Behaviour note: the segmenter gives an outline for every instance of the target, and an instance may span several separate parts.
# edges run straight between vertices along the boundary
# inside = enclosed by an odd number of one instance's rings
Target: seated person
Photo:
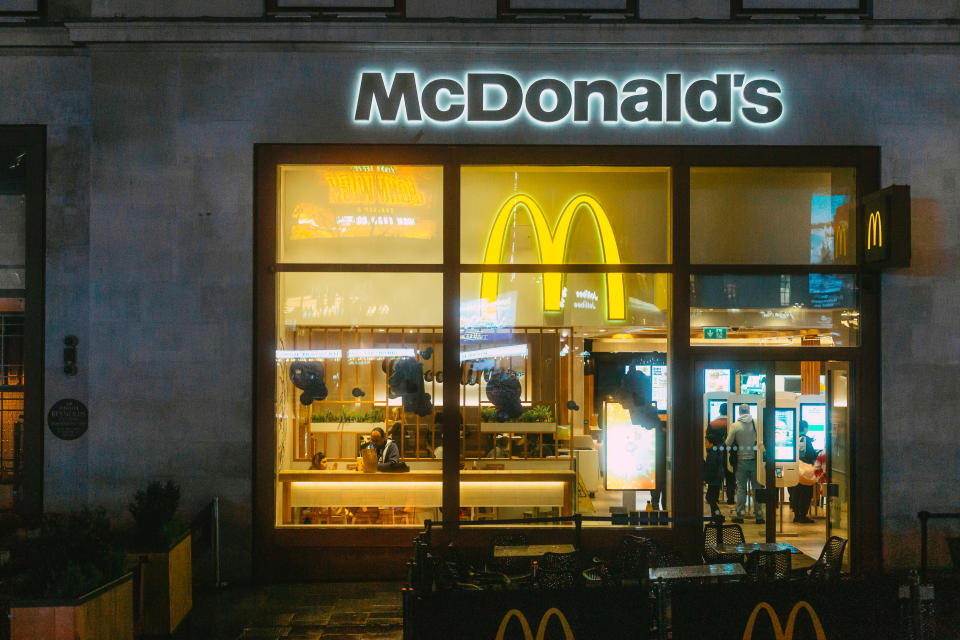
[[[437,434],[435,440],[435,446],[432,451],[432,457],[435,459],[443,460],[443,445],[442,434]],[[429,445],[427,445],[428,451],[429,449]]]
[[[380,427],[375,427],[370,434],[370,441],[377,453],[378,462],[377,467],[378,471],[392,471],[397,469],[400,465],[400,460],[399,449],[396,443],[392,440],[386,437],[384,429]]]
[[[310,470],[327,470],[327,458],[323,452],[317,452],[313,457],[311,461]]]
[[[510,454],[509,449],[510,445],[509,436],[504,435],[497,436],[494,448],[488,451],[484,458],[509,458]]]

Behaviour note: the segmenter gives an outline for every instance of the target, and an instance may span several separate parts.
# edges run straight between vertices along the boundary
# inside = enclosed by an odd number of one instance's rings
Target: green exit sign
[[[704,327],[703,331],[705,339],[727,339],[727,327]]]

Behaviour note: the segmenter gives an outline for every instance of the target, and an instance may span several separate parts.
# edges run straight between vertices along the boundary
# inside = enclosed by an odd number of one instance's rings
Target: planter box
[[[136,569],[139,592],[136,607],[141,611],[137,624],[138,633],[148,636],[167,636],[174,633],[192,608],[192,566],[191,537],[188,532],[166,552],[127,553],[127,562]]]
[[[480,427],[481,433],[554,433],[558,424],[554,422],[547,423],[510,422],[481,422]]]
[[[76,599],[66,600],[13,601],[10,608],[11,640],[134,640],[133,591],[132,574],[129,573]]]
[[[310,433],[369,433],[373,428],[378,427],[385,429],[385,422],[343,422],[345,423],[310,422]]]

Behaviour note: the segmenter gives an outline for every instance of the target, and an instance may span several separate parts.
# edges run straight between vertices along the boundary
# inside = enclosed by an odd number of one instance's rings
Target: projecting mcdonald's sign
[[[483,260],[484,264],[499,264],[511,215],[520,207],[526,210],[533,223],[534,237],[538,250],[540,264],[561,264],[565,262],[566,249],[569,242],[574,215],[581,209],[590,213],[599,233],[603,264],[621,264],[620,256],[613,230],[601,204],[591,196],[583,194],[574,196],[563,208],[555,227],[551,230],[543,211],[534,199],[524,194],[518,194],[508,199],[501,207],[497,213],[488,238]],[[624,320],[626,316],[624,284],[623,274],[609,272],[606,276],[607,298],[607,316],[609,320]],[[560,312],[563,307],[563,275],[559,273],[543,273],[543,292],[544,312]],[[492,303],[497,298],[499,285],[499,273],[483,273],[481,281],[481,297]]]
[[[866,242],[866,249],[869,250],[873,247],[883,247],[883,234],[882,219],[879,211],[874,211],[869,214]]]
[[[767,613],[773,627],[775,640],[793,640],[796,621],[801,609],[806,610],[811,621],[817,640],[827,640],[820,620],[812,606],[807,601],[799,601],[792,608],[788,616],[786,626],[782,627],[778,615],[772,606],[766,602],[762,602],[756,605],[751,614],[744,629],[743,640],[752,640],[753,630],[758,616],[763,610]]]
[[[544,640],[548,624],[552,617],[556,617],[561,625],[565,640],[575,640],[572,630],[564,614],[558,609],[554,607],[547,610],[542,617],[538,625],[536,636],[533,635],[531,628],[524,614],[520,611],[516,609],[509,610],[504,616],[500,623],[494,640],[504,640],[505,633],[511,620],[515,617],[519,622],[523,631],[524,640]]]
[[[895,185],[863,197],[861,207],[860,228],[865,230],[864,242],[862,246],[864,263],[876,268],[889,267],[905,267],[910,265],[911,242],[910,233],[910,193],[909,186]]]

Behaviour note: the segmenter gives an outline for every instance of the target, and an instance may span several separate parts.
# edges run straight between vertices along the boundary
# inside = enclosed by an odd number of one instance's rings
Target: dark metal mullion
[[[414,264],[364,263],[351,264],[335,263],[326,264],[308,263],[275,263],[272,268],[277,272],[305,272],[309,273],[324,272],[330,273],[363,272],[407,272],[442,273],[444,269],[444,264]]]
[[[771,360],[776,361],[853,360],[859,357],[862,349],[858,347],[818,347],[814,346],[786,347],[705,346],[691,346],[691,352],[697,360],[713,360],[760,361]]]
[[[443,346],[443,370],[449,373],[445,378],[443,392],[442,428],[443,438],[442,489],[443,523],[445,528],[456,528],[459,522],[460,502],[460,426],[462,411],[460,404],[460,361],[460,274],[459,270],[460,252],[460,168],[455,157],[447,157],[443,167],[443,271],[442,294],[443,316],[442,342]]]
[[[671,488],[672,509],[677,523],[676,537],[681,541],[680,548],[696,549],[701,533],[700,521],[702,514],[702,476],[696,473],[675,473],[679,469],[694,469],[702,467],[702,448],[699,430],[695,425],[693,407],[697,404],[691,379],[692,355],[690,344],[690,304],[689,281],[690,233],[690,166],[681,163],[671,169],[671,230],[673,275],[669,341],[668,345],[670,390],[672,397],[669,413],[672,425],[664,444],[672,442]]]
[[[857,274],[861,270],[855,265],[814,265],[780,264],[775,265],[765,264],[740,264],[736,265],[724,264],[695,264],[690,266],[690,271],[695,275],[792,275],[797,274],[801,275],[812,274]]]
[[[459,266],[462,273],[483,273],[487,272],[504,273],[640,273],[673,273],[674,267],[668,264],[540,264],[464,264]]]

